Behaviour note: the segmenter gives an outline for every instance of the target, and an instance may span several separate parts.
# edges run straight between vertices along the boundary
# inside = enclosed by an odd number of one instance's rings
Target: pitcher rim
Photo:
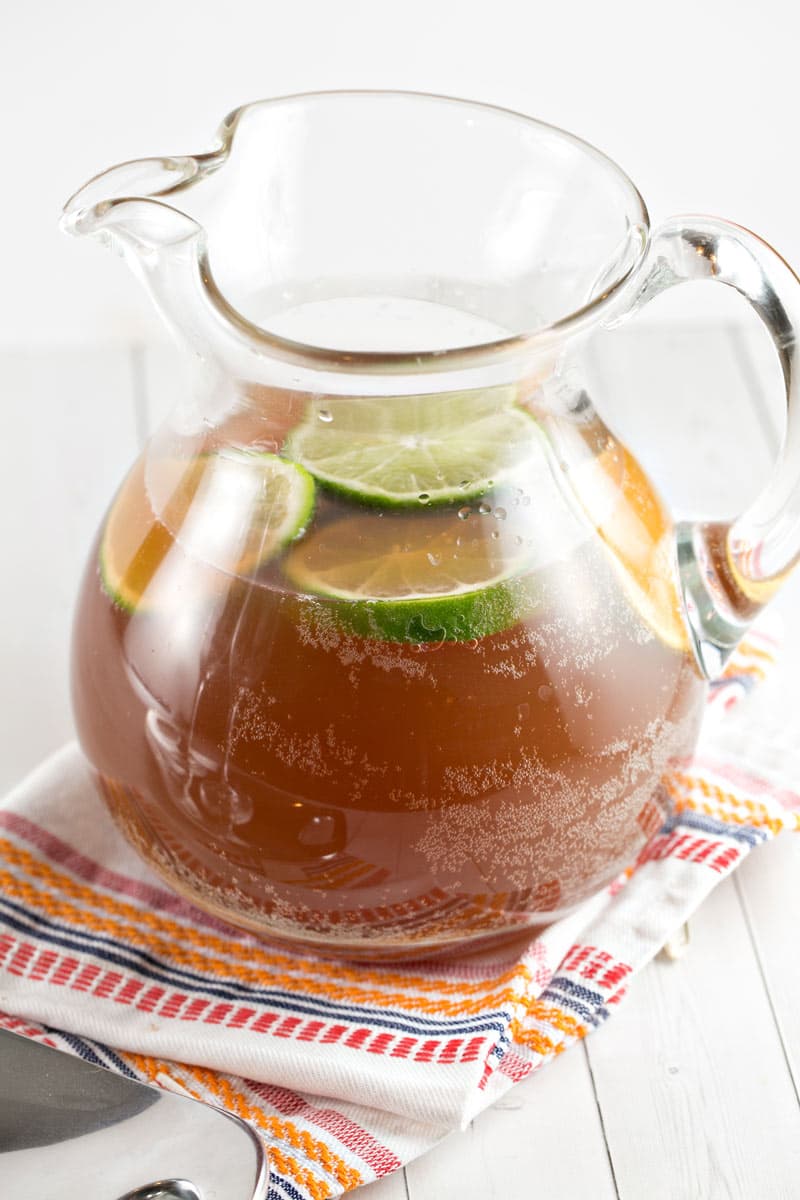
[[[202,176],[204,163],[212,170],[222,166],[227,159],[240,118],[249,110],[297,101],[354,97],[437,101],[462,108],[498,114],[554,134],[575,146],[619,177],[629,194],[631,209],[626,247],[640,240],[630,261],[624,261],[610,280],[590,300],[554,321],[531,330],[466,345],[420,350],[387,351],[338,349],[287,338],[251,321],[227,299],[213,272],[206,244],[199,246],[198,261],[203,289],[220,316],[258,347],[285,361],[316,368],[359,373],[385,369],[415,373],[476,366],[500,358],[522,355],[574,333],[594,319],[617,298],[627,282],[638,272],[649,246],[651,223],[645,200],[629,175],[614,159],[587,140],[555,124],[502,105],[435,92],[386,88],[344,88],[301,91],[250,101],[229,111],[218,128],[219,143],[209,151],[170,160],[176,163],[192,163],[195,169],[184,173],[172,186],[153,192],[114,196],[102,202],[103,210],[136,200],[146,200],[185,215],[167,202],[169,197],[192,186]],[[105,170],[78,189],[64,206],[64,217],[71,211],[82,192],[106,174]],[[134,164],[130,160],[116,165],[122,167]]]

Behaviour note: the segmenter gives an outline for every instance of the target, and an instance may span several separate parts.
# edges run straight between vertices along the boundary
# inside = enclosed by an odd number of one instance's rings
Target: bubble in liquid
[[[494,511],[495,518],[498,520],[505,520],[507,516],[507,510],[502,507],[497,507]]]
[[[462,506],[458,511],[457,515],[460,520],[467,520],[471,514],[472,509],[468,506]]]
[[[543,701],[547,701],[551,699],[553,695],[553,688],[547,685],[543,685],[539,687],[538,692],[539,699]]]
[[[333,414],[329,410],[325,409],[320,409],[318,412],[318,419],[324,423],[328,423],[332,422],[333,418]]]
[[[478,506],[478,513],[481,515],[486,515],[490,514],[492,510],[490,505],[484,502],[480,502]]]
[[[421,504],[426,505],[430,503],[430,495],[427,493],[422,493],[418,495],[418,500]]]

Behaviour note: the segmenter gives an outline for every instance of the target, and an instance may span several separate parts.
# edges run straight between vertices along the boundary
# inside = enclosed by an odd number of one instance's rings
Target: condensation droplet
[[[469,480],[464,480],[460,482],[459,487],[462,491],[468,489],[471,485]]]
[[[441,555],[432,552],[428,552],[426,557],[431,565],[435,567],[439,565],[441,561]]]
[[[481,515],[486,515],[490,514],[492,510],[490,505],[484,502],[480,502],[478,506],[478,513]]]
[[[320,409],[318,412],[318,419],[324,423],[328,423],[332,422],[333,418],[333,414],[329,410],[325,409]]]
[[[507,510],[502,507],[497,507],[494,511],[495,518],[498,520],[505,520],[507,516]]]
[[[539,699],[543,701],[548,701],[553,696],[553,688],[547,685],[543,685],[539,687],[538,692]]]
[[[462,506],[458,511],[457,515],[459,519],[463,521],[468,519],[470,515],[472,510],[469,506]]]
[[[424,505],[430,504],[430,495],[427,493],[421,493],[418,497],[419,502]]]
[[[515,543],[519,546],[523,545],[523,537],[520,535],[516,535],[515,538]]]
[[[530,496],[526,495],[522,499],[522,506],[526,507],[530,505]]]
[[[498,540],[500,536],[500,535],[499,531],[495,529],[491,531],[491,538],[494,540]]]

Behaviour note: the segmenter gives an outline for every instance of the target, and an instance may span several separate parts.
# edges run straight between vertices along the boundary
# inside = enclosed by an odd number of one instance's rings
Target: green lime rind
[[[263,457],[274,457],[279,461],[293,468],[297,475],[298,480],[297,507],[294,521],[287,520],[280,534],[280,538],[269,557],[273,557],[276,552],[302,537],[312,522],[316,506],[316,483],[312,474],[300,464],[281,457],[264,454]]]
[[[514,388],[494,388],[479,392],[465,392],[403,397],[359,398],[323,398],[311,404],[306,419],[287,439],[286,452],[309,471],[322,487],[362,505],[402,508],[423,504],[437,506],[480,497],[528,460],[542,436],[534,417],[514,405]]]
[[[104,553],[105,540],[103,540],[98,551],[98,571],[101,587],[114,606],[126,613],[131,614],[145,607],[140,600],[136,602],[126,597],[111,580]]]
[[[150,579],[173,543],[180,540],[182,551],[211,566],[236,574],[251,575],[304,534],[313,519],[316,500],[315,478],[302,466],[270,453],[238,450],[221,454],[204,454],[177,464],[185,479],[193,463],[219,464],[219,470],[211,469],[192,480],[171,515],[168,510],[179,494],[172,482],[166,509],[160,516],[143,517],[144,480],[132,497],[128,489],[133,473],[123,484],[108,512],[98,551],[98,568],[101,587],[116,607],[128,613],[147,610],[146,593]],[[252,550],[247,548],[236,561],[228,561],[240,515],[250,506],[260,521],[261,539]],[[202,521],[203,505],[218,516],[227,507],[232,519],[230,537],[222,525]],[[185,534],[184,518],[194,503],[200,505],[200,518]],[[231,464],[244,466],[246,472],[224,476]],[[145,549],[155,535],[157,544],[155,555]],[[123,550],[117,550],[118,563],[114,563],[114,543],[118,538]],[[135,537],[127,555],[125,547],[131,540],[131,521]],[[263,472],[263,481],[248,474],[254,470]],[[264,479],[266,484],[265,492],[259,493]]]
[[[443,642],[470,642],[505,631],[531,616],[540,604],[541,586],[529,575],[494,584],[478,590],[446,596],[422,599],[337,601],[329,598],[305,596],[304,603],[333,622],[340,631],[368,639],[388,642],[420,644]]]

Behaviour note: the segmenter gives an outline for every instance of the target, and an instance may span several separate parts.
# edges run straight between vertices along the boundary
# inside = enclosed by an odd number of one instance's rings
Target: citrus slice
[[[529,414],[514,406],[515,388],[497,387],[478,391],[396,397],[365,398],[335,397],[321,398],[311,403],[305,421],[288,437],[286,452],[325,486],[364,503],[389,507],[443,503],[479,496],[523,463],[541,439],[537,423]]]
[[[424,642],[476,639],[509,627],[535,608],[537,588],[531,576],[522,574],[532,558],[531,540],[505,533],[500,535],[497,521],[475,514],[467,521],[454,512],[385,513],[381,517],[357,509],[347,516],[312,530],[306,538],[291,547],[282,566],[296,590],[336,600],[336,618],[355,634],[393,641]]]
[[[227,573],[249,576],[304,530],[311,517],[314,504],[314,483],[310,475],[301,467],[270,454],[238,452],[221,454],[202,454],[189,459],[140,459],[124,482],[110,510],[103,533],[99,554],[101,578],[106,592],[119,606],[131,611],[139,607],[146,590],[162,561],[176,543],[190,556]],[[159,517],[154,512],[150,496],[158,498]]]
[[[609,435],[604,450],[587,469],[570,475],[574,490],[601,539],[607,548],[626,599],[646,626],[668,647],[682,651],[689,651],[689,640],[677,583],[674,532],[672,522],[656,491],[639,464],[623,445]]]

